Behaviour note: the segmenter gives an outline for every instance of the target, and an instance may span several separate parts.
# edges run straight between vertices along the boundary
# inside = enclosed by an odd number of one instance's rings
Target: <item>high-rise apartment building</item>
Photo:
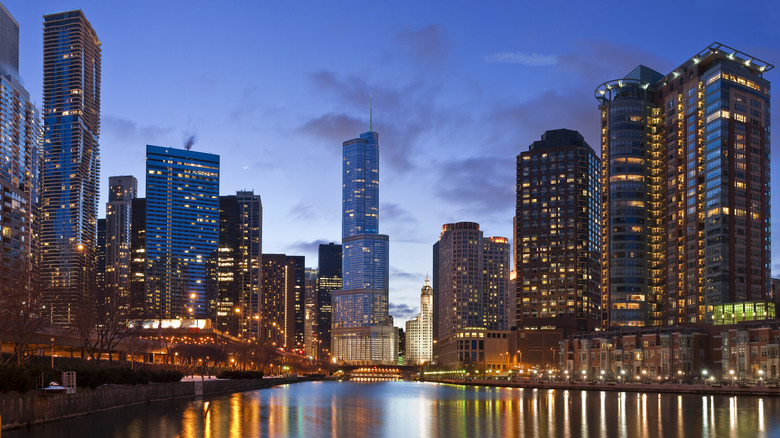
[[[217,291],[215,283],[219,233],[219,156],[201,152],[148,145],[146,167],[146,216],[145,239],[146,246],[145,297],[145,312],[147,318],[162,319],[182,317],[206,318],[211,316]]]
[[[262,254],[262,291],[260,307],[260,342],[266,345],[271,345],[287,349],[295,347],[295,308],[296,286],[300,278],[304,278],[303,256],[288,256],[284,254]]]
[[[314,358],[319,358],[319,339],[317,334],[318,330],[317,321],[318,323],[317,312],[317,284],[318,270],[315,268],[307,267],[305,270],[305,294],[304,317],[304,355]]]
[[[131,202],[131,221],[130,256],[129,303],[129,314],[132,319],[140,319],[147,316],[146,307],[146,269],[147,265],[146,248],[146,198],[134,198]]]
[[[13,279],[24,278],[25,285],[31,282],[37,243],[34,238],[34,222],[38,220],[35,210],[38,200],[38,182],[41,136],[38,111],[30,100],[29,94],[18,81],[18,24],[4,6],[0,4],[0,273],[0,284],[6,285],[15,284]]]
[[[107,295],[116,301],[121,313],[126,315],[129,311],[131,244],[132,202],[137,193],[137,179],[132,176],[114,176],[109,178],[109,198],[106,207],[106,235],[105,258],[105,286]]]
[[[305,267],[305,256],[287,256],[292,263],[293,269],[292,273],[294,277],[293,292],[293,318],[294,320],[292,330],[293,343],[289,346],[297,351],[303,350],[305,341],[304,337],[305,327],[305,286],[306,282]]]
[[[318,357],[321,359],[329,359],[331,351],[332,297],[333,291],[341,290],[343,286],[342,267],[342,245],[338,245],[333,243],[327,244],[320,244],[318,250],[317,308],[317,315],[318,321],[317,326],[318,346]]]
[[[418,365],[433,361],[433,290],[427,277],[421,290],[420,305],[420,312],[418,316],[406,322],[405,343],[404,361],[406,365]]]
[[[379,156],[378,133],[371,131],[343,143],[342,228],[343,257],[342,261],[343,289],[332,292],[332,356],[338,361],[354,364],[393,363],[397,362],[398,332],[392,325],[388,311],[389,243],[387,235],[379,234]]]
[[[475,349],[464,350],[466,346],[462,341],[463,330],[475,330],[508,331],[510,327],[509,321],[510,295],[508,287],[510,268],[510,245],[506,237],[484,237],[478,223],[468,222],[444,224],[438,244],[437,271],[438,287],[437,294],[434,298],[434,304],[438,309],[438,330],[437,345],[440,363],[453,364],[484,361]]]
[[[532,142],[528,151],[517,156],[517,191],[515,224],[516,314],[517,328],[522,329],[561,328],[588,331],[600,326],[600,267],[600,210],[601,204],[600,159],[577,131],[558,129],[545,132],[539,141]]]
[[[607,82],[595,89],[601,113],[602,180],[602,305],[605,326],[636,326],[711,322],[714,305],[737,301],[766,300],[770,289],[770,200],[769,83],[762,75],[774,66],[720,43],[713,43],[665,76],[641,65],[624,78]]]
[[[44,135],[40,201],[41,227],[40,241],[41,255],[41,280],[50,321],[55,324],[70,325],[78,315],[79,305],[89,303],[95,288],[96,232],[98,207],[100,162],[98,141],[100,125],[101,47],[97,35],[81,10],[44,15],[43,56],[43,109]]]
[[[220,197],[219,246],[216,269],[218,290],[214,310],[216,328],[243,339],[257,339],[259,329],[262,250],[262,208],[261,197],[250,191],[240,191],[235,195]]]

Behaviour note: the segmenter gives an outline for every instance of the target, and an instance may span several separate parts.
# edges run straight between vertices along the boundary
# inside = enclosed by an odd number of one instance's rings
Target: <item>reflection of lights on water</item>
[[[759,398],[758,403],[758,423],[759,431],[764,431],[764,403],[763,398]]]

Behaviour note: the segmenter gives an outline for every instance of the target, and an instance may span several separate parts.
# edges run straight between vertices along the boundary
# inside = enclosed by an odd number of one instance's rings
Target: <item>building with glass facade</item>
[[[109,198],[106,207],[106,236],[105,259],[105,283],[106,293],[118,302],[122,313],[126,315],[129,311],[131,236],[132,210],[132,202],[137,193],[137,179],[132,176],[114,176],[109,178]]]
[[[40,277],[51,324],[71,325],[77,316],[80,305],[88,305],[95,290],[96,266],[96,233],[98,210],[100,160],[99,149],[101,69],[101,44],[96,33],[81,10],[44,15],[43,44],[43,111],[44,133],[40,205],[41,224],[40,237]]]
[[[329,359],[331,351],[332,297],[333,291],[341,290],[343,286],[342,269],[342,245],[338,245],[333,243],[319,245],[318,254],[317,305],[317,332],[319,348],[318,353],[320,359]]]
[[[518,329],[562,328],[587,331],[600,326],[600,270],[601,230],[599,226],[601,202],[600,159],[577,131],[559,129],[546,132],[524,152],[517,156],[517,195],[515,224],[516,304],[516,320]]]
[[[406,322],[404,361],[406,365],[419,365],[433,361],[433,290],[427,277],[421,290],[420,303],[420,312],[418,316]]]
[[[343,289],[332,292],[332,357],[337,361],[353,364],[392,363],[397,362],[398,332],[392,325],[388,311],[389,245],[388,236],[379,234],[379,156],[378,133],[371,131],[343,143],[342,228],[343,257],[342,261]]]
[[[0,284],[9,285],[17,278],[25,278],[25,284],[29,284],[33,270],[36,247],[34,236],[34,222],[38,220],[35,213],[39,190],[38,181],[41,135],[38,111],[30,100],[29,94],[18,81],[18,23],[0,3]]]
[[[508,331],[510,327],[510,293],[509,289],[510,257],[510,245],[506,237],[484,237],[478,223],[469,222],[444,224],[438,243],[437,271],[438,290],[433,302],[438,311],[438,319],[434,322],[438,326],[437,349],[440,363],[446,365],[461,365],[467,363],[485,363],[485,356],[474,350],[475,356],[464,352],[463,331],[479,330]]]
[[[219,156],[201,152],[148,145],[146,165],[146,216],[145,239],[146,248],[145,293],[145,314],[151,319],[184,317],[205,318],[210,317],[217,292],[215,278],[219,233]]]
[[[257,339],[258,334],[260,313],[259,308],[261,284],[262,242],[262,205],[260,196],[250,191],[240,191],[235,195],[220,197],[219,246],[216,271],[218,292],[214,306],[215,327],[219,330],[244,339]]]
[[[633,326],[712,322],[714,306],[730,302],[766,300],[770,290],[770,150],[769,83],[762,75],[774,66],[722,44],[713,43],[665,76],[642,65],[624,78],[606,82],[595,90],[601,112],[602,178],[602,306],[604,325]]]

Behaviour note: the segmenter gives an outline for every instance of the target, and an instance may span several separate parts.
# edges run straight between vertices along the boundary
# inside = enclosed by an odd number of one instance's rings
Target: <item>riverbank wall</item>
[[[469,386],[503,387],[518,388],[568,390],[602,391],[684,394],[715,395],[772,396],[780,396],[780,388],[761,385],[728,385],[716,386],[699,384],[645,383],[615,383],[537,382],[502,380],[486,380],[474,379],[470,380],[450,379],[424,378],[423,381]]]
[[[75,394],[45,394],[40,390],[19,394],[15,392],[0,394],[0,430],[12,429],[127,406],[165,400],[248,391],[307,380],[303,378],[292,377],[237,380],[213,380],[166,383],[152,383],[141,385],[107,385],[92,389],[79,388]]]

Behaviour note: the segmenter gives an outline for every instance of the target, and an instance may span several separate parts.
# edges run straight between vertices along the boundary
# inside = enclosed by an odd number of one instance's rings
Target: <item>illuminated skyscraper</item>
[[[105,259],[105,285],[107,296],[117,300],[123,314],[128,313],[129,303],[130,274],[131,229],[132,217],[132,202],[137,192],[137,179],[132,176],[114,176],[109,178],[109,198],[106,207],[106,236]]]
[[[217,263],[217,280],[218,292],[215,309],[216,327],[235,336],[248,339],[257,338],[259,319],[259,311],[260,275],[262,259],[262,205],[260,196],[250,191],[239,191],[236,195],[220,197],[220,216],[219,247]]]
[[[438,289],[433,303],[438,309],[438,329],[437,346],[440,364],[485,363],[484,350],[467,346],[459,336],[462,330],[493,331],[508,331],[510,327],[509,302],[510,245],[506,237],[484,237],[478,223],[468,222],[444,224],[438,243],[437,272]]]
[[[558,328],[592,330],[600,325],[600,186],[600,159],[577,131],[560,129],[545,132],[540,141],[533,142],[527,151],[517,156],[517,195],[515,224],[516,312],[517,327],[521,329]]]
[[[397,362],[398,332],[392,325],[388,311],[388,287],[389,267],[388,236],[379,234],[379,156],[378,133],[371,131],[343,143],[342,230],[343,260],[342,258],[343,289],[332,292],[332,355],[336,360],[351,364],[393,363]]]
[[[424,285],[421,290],[420,305],[420,312],[418,316],[406,322],[406,332],[405,353],[404,357],[406,365],[416,365],[431,362],[433,358],[433,290],[427,277]]]
[[[210,318],[217,292],[215,278],[219,233],[219,156],[201,152],[148,145],[146,167],[146,230],[145,234],[146,252],[146,301],[145,310],[147,318],[162,319],[181,317]]]
[[[96,287],[96,235],[100,162],[98,141],[100,125],[101,43],[81,10],[44,15],[43,56],[43,112],[44,130],[43,161],[41,175],[41,279],[51,323],[70,326],[77,316],[80,304],[89,303]]]
[[[38,111],[30,100],[29,94],[18,81],[18,23],[0,3],[0,285],[18,284],[13,279],[23,278],[24,284],[30,284],[36,250],[34,235],[34,222],[38,220],[35,213],[38,196],[39,151],[41,139],[41,131]]]
[[[260,335],[259,340],[262,344],[286,348],[297,348],[296,341],[296,316],[295,312],[296,288],[305,283],[305,277],[304,256],[288,256],[284,254],[262,254],[262,290],[260,308]]]
[[[333,243],[326,244],[320,244],[318,250],[317,310],[318,324],[318,337],[319,349],[318,354],[320,359],[328,359],[331,352],[332,297],[332,292],[338,290],[342,289],[343,284],[342,269],[342,245],[337,245]]]
[[[712,322],[713,306],[734,301],[768,300],[770,288],[770,200],[769,83],[762,75],[774,66],[725,45],[713,43],[665,76],[641,65],[624,78],[603,83],[595,92],[601,111],[602,179],[602,303],[604,324],[636,326]]]

